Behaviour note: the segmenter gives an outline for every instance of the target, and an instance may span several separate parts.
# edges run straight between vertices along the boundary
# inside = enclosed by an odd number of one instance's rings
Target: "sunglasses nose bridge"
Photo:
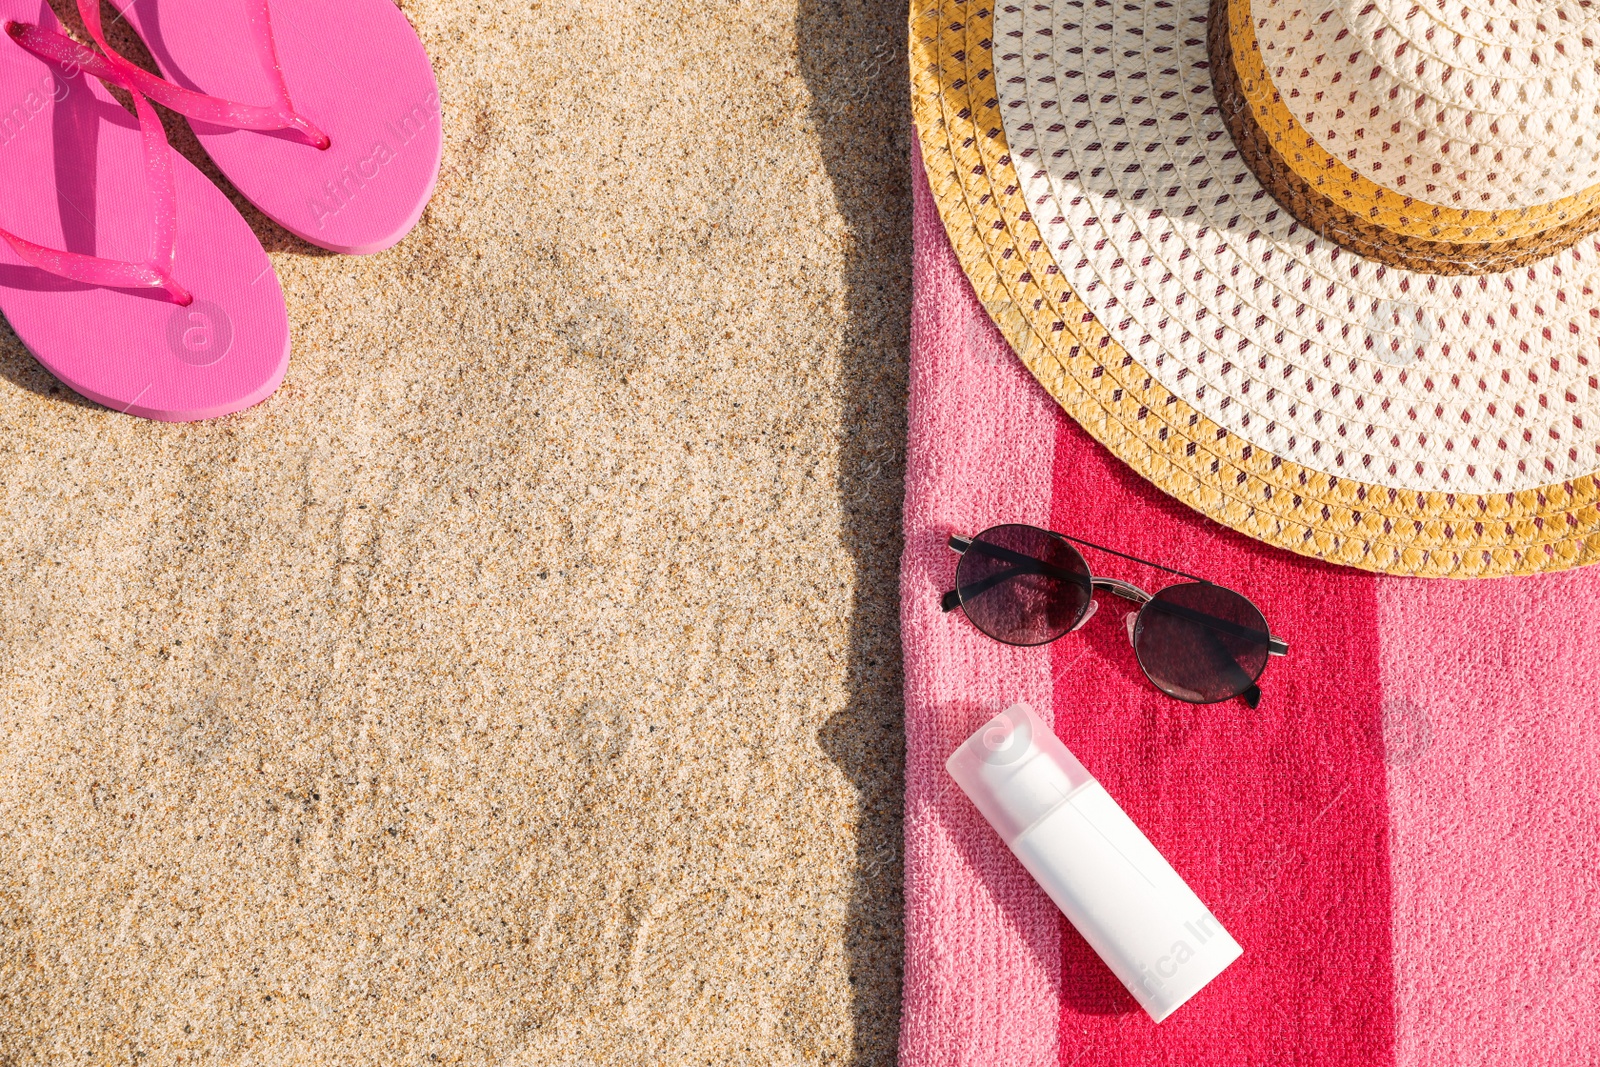
[[[1121,598],[1142,606],[1152,599],[1151,595],[1133,584],[1118,579],[1098,577],[1094,577],[1091,582],[1094,589],[1108,592]]]

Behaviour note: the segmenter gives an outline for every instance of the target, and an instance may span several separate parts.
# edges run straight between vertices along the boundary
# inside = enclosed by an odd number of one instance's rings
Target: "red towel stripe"
[[[1391,897],[1376,578],[1302,559],[1221,528],[1155,490],[1098,445],[1075,423],[1062,419],[1056,439],[1052,517],[1054,528],[1198,574],[1246,593],[1290,643],[1290,657],[1272,659],[1262,680],[1263,702],[1254,712],[1238,700],[1199,708],[1164,697],[1142,677],[1121,620],[1132,605],[1101,594],[1101,610],[1085,629],[1052,645],[1057,731],[1185,878],[1246,950],[1242,959],[1165,1022],[1154,1026],[1069,927],[1063,931],[1061,1064],[1100,1065],[1388,1064],[1394,1061],[1394,987],[1391,951]],[[1175,580],[1159,572],[1090,550],[1090,568],[1153,590]]]

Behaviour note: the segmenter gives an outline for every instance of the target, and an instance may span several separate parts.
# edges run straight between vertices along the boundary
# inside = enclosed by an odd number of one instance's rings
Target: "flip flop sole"
[[[69,281],[27,265],[0,241],[0,309],[25,346],[48,370],[77,392],[114,410],[165,421],[189,421],[233,413],[258,403],[275,392],[286,371],[291,344],[281,285],[259,241],[225,195],[176,152],[172,157],[178,216],[174,277],[196,297],[193,305],[179,308],[157,291],[100,288]],[[47,247],[114,259],[144,261],[152,223],[138,121],[93,78],[67,75],[0,36],[0,227]],[[0,19],[58,26],[43,0],[0,0]]]
[[[309,243],[347,254],[366,254],[392,247],[418,223],[436,184],[442,152],[439,92],[432,68],[418,36],[392,0],[271,0],[271,14],[280,61],[295,108],[330,136],[332,146],[323,152],[282,134],[223,129],[198,121],[190,122],[202,145],[237,188],[269,217]],[[164,76],[179,86],[242,103],[268,104],[275,95],[254,49],[242,0],[116,0],[128,23],[144,40]]]

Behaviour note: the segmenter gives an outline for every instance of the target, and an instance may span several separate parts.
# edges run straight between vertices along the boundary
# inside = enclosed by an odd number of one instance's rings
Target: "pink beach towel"
[[[1600,567],[1546,577],[1467,582],[1394,579],[1317,563],[1263,546],[1206,520],[1146,485],[1061,412],[1001,340],[962,274],[917,161],[909,445],[902,594],[907,699],[905,964],[902,1065],[1433,1065],[1599,1064],[1600,831]],[[943,760],[980,722],[1017,699],[1033,704],[1244,946],[1245,956],[1162,1025],[1153,1025],[1048,901],[946,775]],[[1039,649],[1003,647],[938,607],[956,569],[946,538],[1010,520],[1049,526],[1213,578],[1249,594],[1292,648],[1267,668],[1259,710],[1237,701],[1199,708],[1164,698],[1140,676],[1114,610],[1102,610],[1083,631]],[[1158,588],[1161,575],[1089,552],[1096,571]]]

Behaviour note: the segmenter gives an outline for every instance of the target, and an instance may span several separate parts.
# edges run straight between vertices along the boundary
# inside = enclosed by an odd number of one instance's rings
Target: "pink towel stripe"
[[[1455,1067],[1462,1064],[1592,1065],[1600,1062],[1600,1009],[1596,1002],[1600,956],[1600,740],[1600,616],[1600,567],[1557,575],[1474,583],[1385,580],[1379,590],[1389,746],[1400,1062],[1405,1067]]]
[[[1056,1062],[1060,947],[1060,916],[949,780],[942,761],[984,718],[1013,700],[1027,700],[1048,720],[1051,697],[1048,657],[990,641],[938,609],[956,560],[945,541],[951,533],[974,533],[1000,515],[1038,523],[1048,521],[1056,406],[1019,363],[981,310],[949,247],[920,166],[914,166],[916,248],[906,505],[902,589],[907,721],[905,903],[906,952],[901,1045],[902,1064],[1042,1067]]]

